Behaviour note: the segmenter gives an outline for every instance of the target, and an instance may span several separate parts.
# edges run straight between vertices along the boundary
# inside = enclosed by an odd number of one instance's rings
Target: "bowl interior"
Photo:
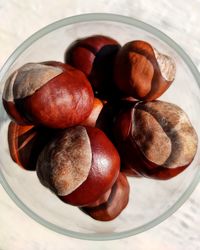
[[[193,181],[199,173],[200,151],[199,147],[195,158],[191,165],[182,174],[168,181],[160,181],[143,178],[139,179],[135,178],[129,178],[129,182],[131,187],[130,200],[127,207],[118,218],[111,222],[98,222],[92,219],[83,213],[77,208],[63,203],[53,194],[39,183],[35,172],[30,172],[20,169],[11,159],[9,154],[7,138],[7,129],[10,120],[3,109],[1,101],[0,106],[0,139],[1,143],[0,152],[0,169],[2,173],[2,181],[4,186],[14,200],[30,215],[39,222],[59,232],[76,237],[90,239],[106,239],[117,238],[143,231],[153,225],[157,224],[172,213],[187,197],[194,186]],[[68,24],[67,19],[66,22],[44,35],[40,37],[24,50],[20,52],[15,61],[13,56],[8,64],[1,80],[0,90],[2,95],[5,79],[16,69],[28,62],[37,62],[51,60],[63,61],[64,53],[68,45],[78,38],[98,34],[109,35],[123,44],[131,40],[145,40],[149,42],[160,51],[169,55],[175,59],[177,67],[177,72],[175,81],[168,90],[160,99],[177,104],[186,111],[199,136],[200,132],[200,125],[198,118],[200,111],[200,92],[199,87],[193,73],[181,56],[170,46],[156,35],[147,31],[148,27],[144,25],[145,29],[137,25],[125,23],[114,21],[102,20],[84,21]]]

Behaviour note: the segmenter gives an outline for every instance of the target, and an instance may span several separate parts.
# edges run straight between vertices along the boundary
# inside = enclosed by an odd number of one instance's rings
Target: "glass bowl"
[[[158,224],[167,218],[172,214],[185,202],[192,192],[200,179],[200,149],[199,147],[195,158],[191,165],[180,175],[167,181],[161,181],[144,178],[129,178],[131,189],[129,204],[119,217],[110,222],[98,222],[83,213],[77,208],[63,203],[53,194],[47,189],[41,185],[35,173],[36,172],[26,171],[20,168],[12,161],[8,151],[7,132],[8,125],[10,121],[2,106],[2,101],[0,107],[0,139],[1,143],[0,152],[0,180],[7,193],[20,208],[37,222],[56,232],[73,237],[90,240],[108,240],[121,238],[134,235],[144,231]],[[164,95],[160,99],[175,103],[184,109],[187,113],[199,136],[200,134],[200,124],[198,120],[200,112],[200,77],[198,71],[186,53],[172,40],[160,31],[149,25],[132,18],[111,14],[86,14],[67,18],[54,23],[44,28],[37,32],[19,46],[9,58],[3,67],[0,73],[0,90],[2,95],[3,88],[6,78],[16,69],[28,62],[37,62],[51,60],[63,61],[64,53],[67,46],[77,38],[98,34],[108,35],[116,39],[122,44],[131,40],[143,39],[149,42],[159,50],[170,55],[175,59],[177,66],[177,72],[175,81]]]

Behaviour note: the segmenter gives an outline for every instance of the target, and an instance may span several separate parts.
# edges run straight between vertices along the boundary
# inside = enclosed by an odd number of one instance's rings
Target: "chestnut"
[[[65,62],[80,70],[85,73],[92,85],[94,90],[98,97],[107,99],[112,98],[117,95],[117,89],[113,82],[113,68],[115,57],[120,47],[121,47],[117,41],[109,37],[101,35],[95,35],[93,36],[87,37],[74,41],[68,48],[65,53]]]
[[[133,104],[137,102],[135,99],[131,98],[122,98],[118,100],[117,100],[114,102],[107,102],[103,107],[100,113],[96,122],[96,126],[104,132],[115,145],[115,138],[114,140],[113,130],[114,122],[121,109],[125,109],[129,107],[132,107]]]
[[[165,180],[174,177],[183,171],[192,161],[196,153],[198,141],[197,135],[187,115],[181,108],[174,104],[162,101],[153,101],[149,102],[139,102],[125,110],[122,110],[116,119],[114,126],[115,135],[122,162],[125,168],[133,168],[138,173],[144,176],[152,178]]]
[[[96,201],[91,203],[86,206],[88,207],[96,207],[106,202],[107,202],[112,190],[112,186],[110,189],[99,197],[97,201],[96,199]]]
[[[110,189],[116,180],[119,173],[120,165],[120,158],[117,151],[114,146],[102,131],[97,128],[80,126],[69,128],[59,132],[57,136],[47,145],[38,157],[37,166],[37,174],[41,183],[53,191],[63,201],[69,204],[79,206],[84,206],[96,201],[99,197]]]
[[[115,183],[111,189],[111,192],[106,202],[94,207],[93,206],[80,208],[80,209],[91,217],[96,220],[103,221],[109,221],[115,219],[122,211],[127,205],[129,200],[129,194],[130,188],[126,177],[124,174],[120,173]]]
[[[23,126],[17,124],[11,121],[8,127],[8,144],[10,153],[12,160],[18,164],[21,167],[26,170],[36,170],[36,165],[37,159],[40,153],[45,145],[51,137],[52,134],[53,133],[47,130],[49,129],[39,128],[31,125]]]
[[[170,57],[159,52],[147,42],[137,40],[139,41],[132,41],[125,44],[119,51],[116,57],[114,71],[114,76],[115,82],[119,89],[123,92],[125,96],[131,96],[139,100],[151,101],[156,99],[164,93],[169,87],[173,81],[175,77],[176,67],[174,60]]]
[[[96,126],[96,122],[100,113],[102,109],[104,104],[103,103],[100,99],[96,98],[94,98],[94,101],[92,110],[90,114],[85,121],[82,122],[81,125],[86,126],[94,127]]]
[[[92,89],[90,84],[82,72],[68,65],[58,62],[45,62],[43,63],[30,63],[26,64],[17,70],[7,79],[4,90],[3,97],[3,103],[6,110],[10,117],[19,124],[43,125],[44,126],[54,128],[64,128],[76,125],[85,120],[89,116],[92,109],[94,97]]]

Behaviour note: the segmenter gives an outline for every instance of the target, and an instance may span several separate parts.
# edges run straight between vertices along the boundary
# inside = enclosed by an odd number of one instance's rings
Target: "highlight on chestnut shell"
[[[122,162],[125,168],[133,168],[138,173],[144,176],[157,179],[164,180],[169,179],[177,175],[187,168],[193,160],[197,151],[198,137],[187,115],[181,108],[174,104],[162,101],[154,101],[150,102],[139,102],[131,108],[122,111],[118,116],[114,125],[115,135]]]
[[[84,74],[80,71],[68,65],[58,62],[50,61],[52,62],[36,63],[30,63],[26,64],[14,72],[7,80],[4,89],[3,98],[3,102],[5,109],[10,117],[19,124],[41,125],[53,128],[64,128],[76,125],[85,120],[89,116],[93,106],[94,96],[91,86]]]
[[[46,146],[39,156],[37,163],[37,174],[41,183],[55,193],[62,201],[75,206],[85,206],[97,200],[100,196],[111,188],[119,174],[120,166],[120,158],[117,151],[111,142],[101,130],[91,127],[78,126],[69,128],[62,131]]]
[[[159,52],[147,42],[137,40],[139,41],[132,41],[125,44],[119,51],[116,57],[114,69],[114,76],[115,82],[120,90],[127,96],[131,96],[139,100],[143,100],[148,101],[154,100],[161,96],[169,87],[173,81],[175,77],[176,69],[176,65],[174,61],[170,56],[162,54]]]

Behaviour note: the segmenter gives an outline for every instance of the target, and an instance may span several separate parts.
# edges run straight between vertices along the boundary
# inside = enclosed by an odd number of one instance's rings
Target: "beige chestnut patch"
[[[64,196],[69,194],[81,185],[87,178],[91,167],[92,161],[92,154],[90,142],[87,132],[85,128],[81,126],[70,128],[65,130],[58,139],[54,140],[44,148],[38,159],[37,166],[37,174],[40,180],[43,185],[49,188],[59,196]]]
[[[8,101],[12,101],[16,99],[24,98],[33,94],[45,84],[50,80],[57,76],[63,72],[61,68],[45,65],[38,63],[27,63],[16,71],[10,76],[6,82],[3,98]]]
[[[152,101],[154,102],[139,103],[134,110],[132,119],[133,121],[132,131],[132,135],[138,147],[148,160],[160,166],[168,168],[174,168],[190,164],[194,157],[196,153],[198,140],[197,135],[187,115],[181,108],[174,104],[161,101]]]

